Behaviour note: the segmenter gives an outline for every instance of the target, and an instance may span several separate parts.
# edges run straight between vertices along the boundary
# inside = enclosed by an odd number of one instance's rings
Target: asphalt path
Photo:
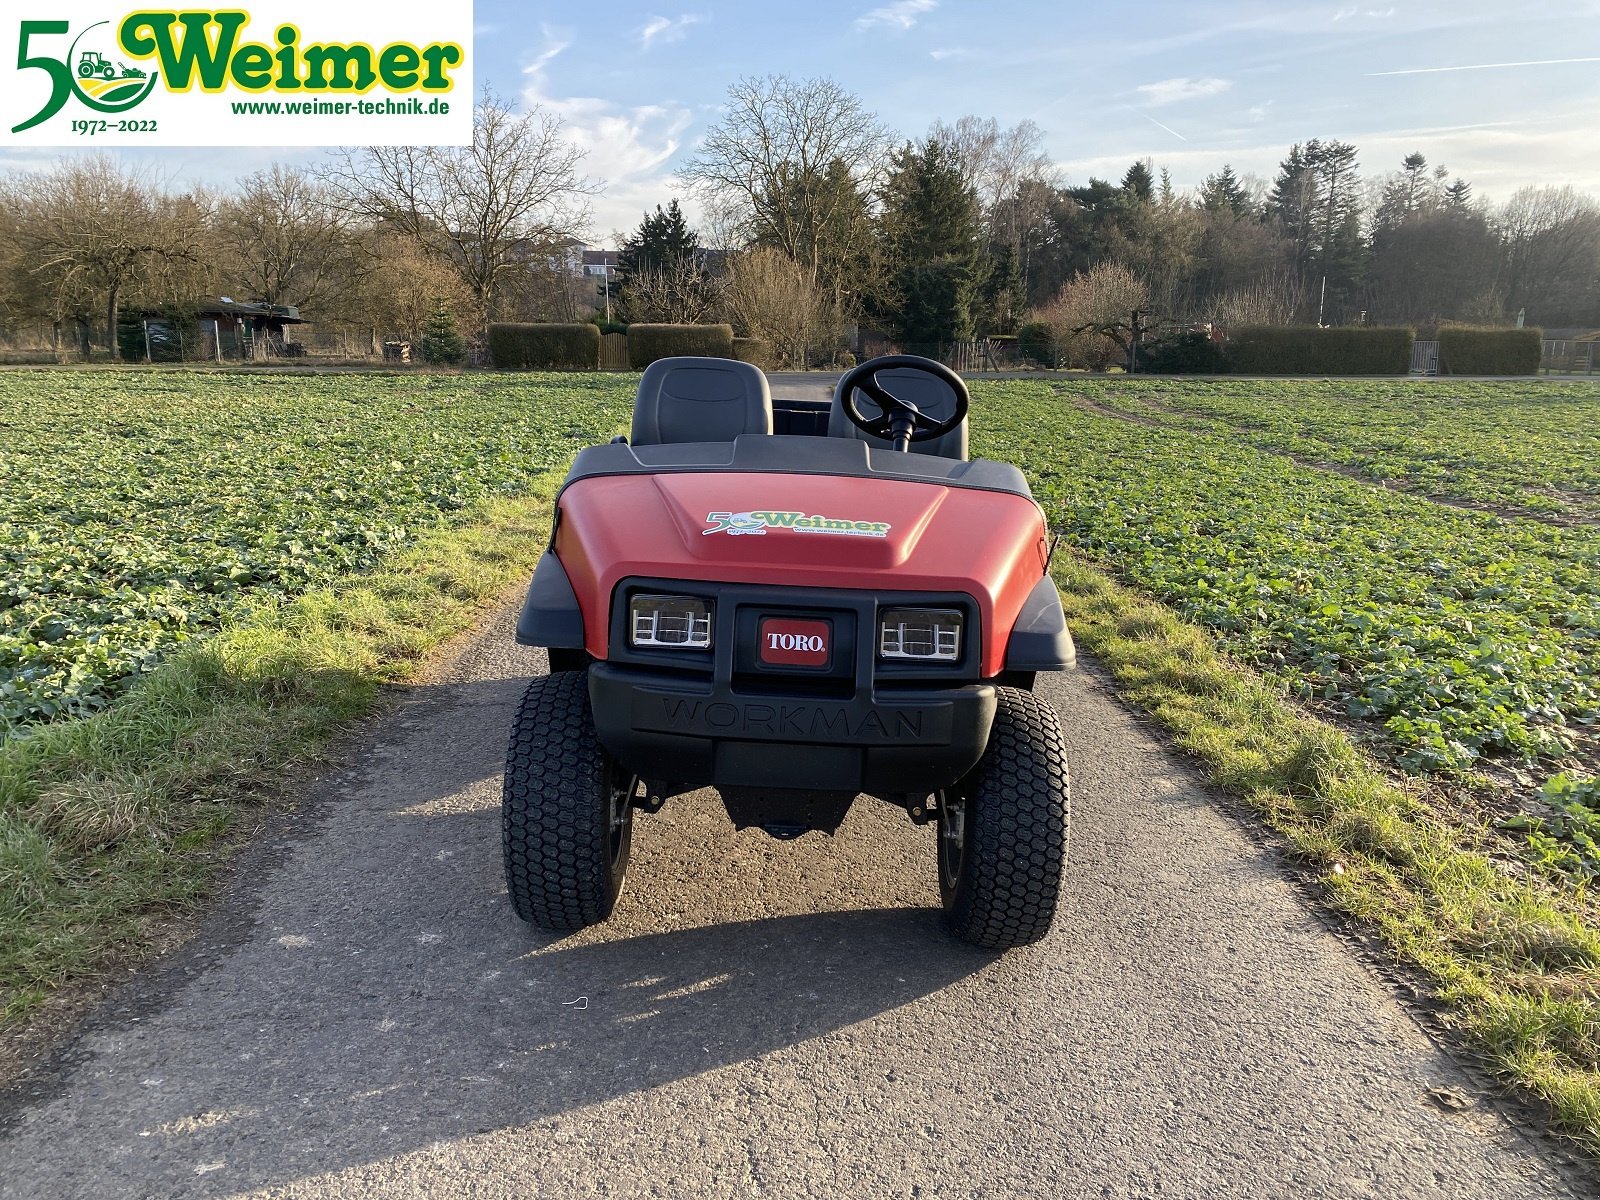
[[[778,844],[757,831],[734,832],[713,795],[686,797],[638,823],[628,886],[611,922],[559,940],[520,925],[506,903],[499,862],[500,761],[515,699],[543,656],[513,647],[510,607],[494,615],[438,683],[416,688],[354,740],[347,767],[316,784],[299,814],[263,838],[199,936],[112,1001],[57,1068],[15,1097],[0,1152],[0,1195],[19,1198],[248,1196],[803,1197],[1565,1197],[1577,1178],[1545,1141],[1525,1137],[1396,1000],[1394,991],[1320,921],[1279,865],[1088,669],[1041,685],[1066,724],[1074,766],[1073,869],[1055,933],[1040,946],[996,956],[949,942],[937,925],[933,836],[885,805],[860,800],[838,835]],[[1452,1114],[1428,1099],[1435,1088],[1463,1094],[1474,1106]]]

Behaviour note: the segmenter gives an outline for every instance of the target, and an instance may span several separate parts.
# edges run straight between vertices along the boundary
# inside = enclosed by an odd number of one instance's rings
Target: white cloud
[[[538,104],[562,117],[564,138],[587,151],[582,167],[584,173],[605,186],[603,193],[593,198],[593,232],[604,239],[613,231],[631,229],[638,223],[642,211],[670,198],[674,191],[667,163],[680,149],[694,113],[687,107],[670,101],[630,107],[597,97],[555,95],[547,75],[548,66],[574,43],[570,32],[545,26],[545,44],[525,70],[524,104]]]
[[[1354,6],[1340,8],[1333,17],[1333,22],[1337,23],[1361,17],[1377,20],[1389,19],[1396,15],[1396,8],[1392,6],[1384,10],[1364,9]]]
[[[1257,122],[1264,120],[1268,115],[1275,101],[1269,100],[1250,107],[1246,112],[1250,119]]]
[[[642,50],[649,51],[656,43],[666,44],[683,40],[689,27],[707,20],[703,15],[685,14],[675,19],[659,16],[652,16],[645,24],[635,31]]]
[[[943,61],[968,57],[971,53],[968,49],[956,48],[936,48],[929,52],[930,57],[937,61]]]
[[[920,16],[937,7],[938,0],[895,0],[895,2],[869,11],[854,22],[854,28],[858,31],[866,31],[879,26],[903,31],[913,28]]]
[[[1135,91],[1148,106],[1156,107],[1218,95],[1231,89],[1233,85],[1230,80],[1212,77],[1202,78],[1178,77],[1136,87]]]

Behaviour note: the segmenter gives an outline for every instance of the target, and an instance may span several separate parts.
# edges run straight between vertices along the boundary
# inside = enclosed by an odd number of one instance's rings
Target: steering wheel
[[[934,360],[914,355],[891,355],[872,359],[852,369],[839,380],[838,389],[844,414],[857,428],[874,437],[890,440],[896,451],[907,452],[911,443],[935,439],[958,427],[968,414],[970,398],[964,381],[953,370]],[[932,376],[950,385],[955,397],[954,413],[945,419],[936,419],[923,412],[912,402],[897,397],[876,381],[879,373],[892,369],[913,369]],[[866,416],[857,403],[857,389],[868,396],[881,412],[875,417]]]

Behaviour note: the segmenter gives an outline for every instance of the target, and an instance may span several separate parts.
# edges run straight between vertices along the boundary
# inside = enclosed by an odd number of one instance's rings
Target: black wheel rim
[[[608,775],[608,845],[610,866],[614,872],[625,863],[630,842],[633,802],[638,786],[638,777],[626,775],[613,765]]]
[[[968,829],[968,807],[965,798],[953,792],[939,793],[938,850],[941,882],[946,890],[953,890],[957,886],[965,858]]]

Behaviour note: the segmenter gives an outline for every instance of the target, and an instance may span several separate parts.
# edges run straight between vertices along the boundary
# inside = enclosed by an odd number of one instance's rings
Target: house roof
[[[239,302],[227,297],[217,298],[208,298],[198,301],[195,306],[196,314],[201,317],[234,316],[254,318],[267,318],[282,324],[294,324],[307,323],[300,316],[297,306],[272,305],[260,302]]]

